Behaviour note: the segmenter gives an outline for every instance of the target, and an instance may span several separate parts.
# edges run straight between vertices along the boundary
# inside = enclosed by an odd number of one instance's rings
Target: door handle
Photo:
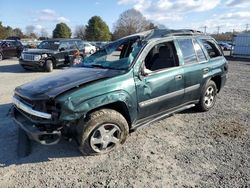
[[[181,80],[183,76],[181,75],[176,75],[175,78],[175,80]]]
[[[209,68],[204,68],[203,71],[204,75],[205,74],[209,72]]]

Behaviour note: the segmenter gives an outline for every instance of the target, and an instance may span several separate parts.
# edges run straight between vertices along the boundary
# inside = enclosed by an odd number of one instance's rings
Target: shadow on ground
[[[69,142],[62,139],[57,145],[47,146],[41,145],[32,141],[31,144],[31,152],[28,156],[20,159],[17,155],[18,131],[18,127],[12,120],[10,115],[8,115],[8,112],[11,107],[11,103],[7,103],[9,104],[4,104],[0,105],[0,167],[4,167],[9,166],[14,164],[16,165],[20,164],[37,163],[41,162],[48,161],[53,158],[58,158],[77,157],[82,156],[78,150],[77,145],[75,141]]]
[[[30,72],[25,70],[18,64],[13,64],[9,65],[0,65],[0,73],[23,73]]]

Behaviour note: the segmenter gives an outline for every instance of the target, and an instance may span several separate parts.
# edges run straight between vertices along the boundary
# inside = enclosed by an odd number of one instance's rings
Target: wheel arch
[[[111,109],[116,111],[120,113],[126,120],[129,126],[129,128],[131,128],[132,122],[129,110],[126,103],[121,101],[118,101],[114,102],[100,106],[96,108],[92,109],[86,113],[85,119],[86,118],[92,113],[101,109]]]
[[[214,81],[216,85],[217,89],[217,93],[219,93],[221,89],[221,76],[219,75],[215,75],[217,76],[212,77],[210,80]]]

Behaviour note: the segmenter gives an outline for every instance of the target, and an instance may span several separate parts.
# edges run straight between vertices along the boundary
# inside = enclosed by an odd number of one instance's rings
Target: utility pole
[[[217,32],[218,36],[220,32],[220,28],[222,27],[218,26],[217,27]]]
[[[246,33],[248,30],[249,24],[246,24]]]
[[[204,28],[204,34],[208,33],[206,32],[207,30],[207,26],[202,27]]]

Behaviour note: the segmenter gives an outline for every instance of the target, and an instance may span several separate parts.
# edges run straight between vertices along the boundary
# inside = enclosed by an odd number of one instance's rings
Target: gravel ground
[[[205,113],[200,113],[190,110],[180,113],[141,129],[131,134],[124,145],[111,153],[100,156],[81,156],[74,142],[61,141],[58,145],[50,146],[42,146],[32,142],[32,153],[28,157],[20,159],[16,157],[17,133],[17,126],[6,115],[10,106],[13,89],[19,85],[49,73],[26,72],[18,65],[16,60],[5,60],[0,62],[0,162],[0,187],[126,187],[250,187],[250,79],[250,62],[238,61],[230,61],[229,79],[223,90],[218,96],[217,103],[213,110]]]

